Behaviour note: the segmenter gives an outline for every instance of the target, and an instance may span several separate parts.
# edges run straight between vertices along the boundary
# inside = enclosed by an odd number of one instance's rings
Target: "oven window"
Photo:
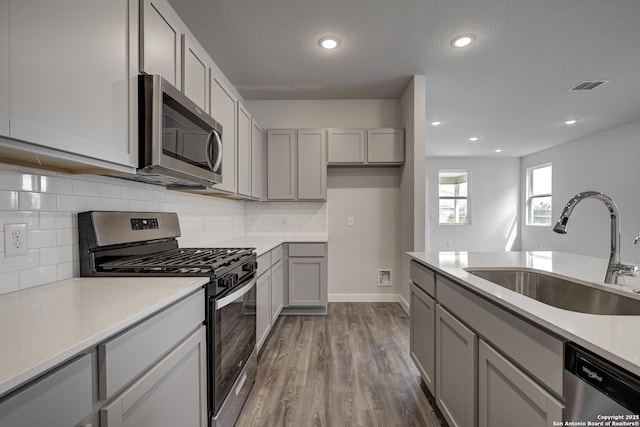
[[[212,129],[204,123],[187,111],[168,95],[164,94],[163,119],[163,154],[169,156],[206,170],[211,170],[206,160],[215,158],[213,151],[215,148],[215,144],[210,144],[209,139]]]
[[[255,284],[250,291],[224,307],[215,311],[215,326],[214,331],[215,351],[214,362],[215,366],[214,391],[214,414],[218,411],[227,396],[249,357],[255,348],[256,340],[256,291]]]

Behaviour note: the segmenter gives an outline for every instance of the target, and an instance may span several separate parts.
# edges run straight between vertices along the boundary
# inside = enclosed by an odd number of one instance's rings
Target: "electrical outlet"
[[[282,216],[281,219],[281,225],[285,225],[285,227],[288,223],[288,217],[286,216]]]
[[[348,217],[347,218],[347,227],[353,227],[354,225],[354,217],[350,216]]]
[[[9,257],[23,255],[27,254],[27,224],[4,224],[5,248],[5,257]]]

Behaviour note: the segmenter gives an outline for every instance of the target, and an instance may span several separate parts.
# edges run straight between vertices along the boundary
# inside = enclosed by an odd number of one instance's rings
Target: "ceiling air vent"
[[[596,80],[594,81],[584,81],[580,83],[579,83],[570,89],[568,90],[573,91],[589,91],[594,89],[598,87],[603,84],[607,83],[610,80]]]

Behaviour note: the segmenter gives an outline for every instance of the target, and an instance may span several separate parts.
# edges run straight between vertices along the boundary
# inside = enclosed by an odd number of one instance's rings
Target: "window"
[[[552,168],[551,164],[546,164],[533,167],[527,169],[527,225],[551,225],[552,221],[551,213],[552,205]]]
[[[439,224],[470,224],[469,199],[469,171],[439,171]]]

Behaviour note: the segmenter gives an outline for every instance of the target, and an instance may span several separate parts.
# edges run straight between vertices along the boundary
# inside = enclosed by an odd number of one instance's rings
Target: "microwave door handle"
[[[212,130],[208,135],[206,149],[205,156],[208,166],[211,171],[214,171],[212,162],[211,153],[211,147],[213,140],[213,134],[216,132]]]
[[[212,168],[212,171],[215,172],[219,170],[221,163],[223,159],[223,154],[222,152],[223,148],[221,139],[219,133],[214,130],[212,130],[212,134],[214,138],[218,148],[217,152],[218,154],[217,158]]]
[[[250,291],[256,284],[256,278],[254,277],[251,281],[239,289],[228,295],[215,301],[215,310],[218,310],[228,305],[237,299]]]

